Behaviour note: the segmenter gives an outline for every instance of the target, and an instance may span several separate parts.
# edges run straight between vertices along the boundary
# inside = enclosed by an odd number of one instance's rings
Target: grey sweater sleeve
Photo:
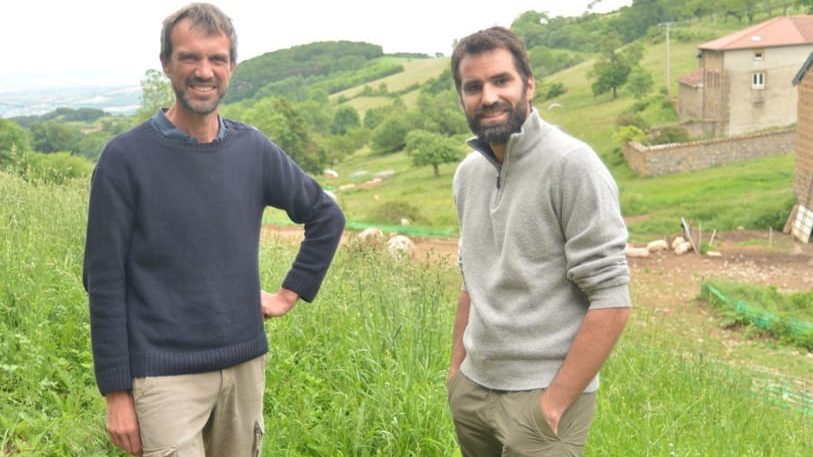
[[[564,155],[560,164],[559,183],[554,188],[560,192],[555,201],[559,208],[561,225],[565,239],[565,253],[567,261],[567,276],[589,297],[590,309],[632,306],[628,289],[629,273],[624,251],[628,235],[620,210],[618,189],[610,173],[595,153],[584,146]]]

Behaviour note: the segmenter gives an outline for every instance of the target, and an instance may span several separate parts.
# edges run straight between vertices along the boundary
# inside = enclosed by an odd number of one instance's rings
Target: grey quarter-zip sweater
[[[556,375],[588,310],[632,306],[628,289],[629,275],[625,254],[627,231],[621,215],[617,187],[608,170],[590,147],[542,120],[533,109],[521,130],[509,138],[503,163],[497,161],[488,145],[474,138],[468,142],[474,149],[458,167],[452,184],[460,226],[460,263],[465,290],[471,297],[469,320],[462,339],[467,355],[460,369],[470,379],[488,388],[513,391],[547,387]],[[597,375],[584,391],[596,391],[599,381]]]

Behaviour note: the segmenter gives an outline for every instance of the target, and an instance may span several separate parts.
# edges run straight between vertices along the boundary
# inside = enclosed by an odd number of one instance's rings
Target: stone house
[[[719,136],[731,136],[776,127],[789,126],[796,121],[797,93],[791,82],[799,67],[813,50],[813,15],[777,17],[745,29],[702,44],[698,46],[699,67],[696,71],[679,79],[679,112],[682,117],[702,123],[704,131]]]
[[[813,53],[811,53],[792,81],[798,92],[798,102],[797,106],[798,118],[796,129],[795,154],[795,170],[794,189],[796,197],[796,205],[789,221],[791,231],[794,237],[808,243],[813,229],[813,71],[809,71],[813,63]]]

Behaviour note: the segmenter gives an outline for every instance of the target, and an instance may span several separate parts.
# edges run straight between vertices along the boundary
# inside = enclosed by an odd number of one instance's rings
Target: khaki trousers
[[[558,434],[554,434],[542,412],[540,399],[543,389],[523,391],[497,391],[480,386],[459,372],[448,384],[449,403],[463,457],[573,457],[582,456],[595,409],[596,393],[585,393],[570,406],[561,419],[558,428]]]
[[[259,357],[227,369],[197,374],[138,378],[134,379],[133,394],[141,437],[144,457],[223,457],[260,456],[264,429],[262,410],[265,373],[265,355]]]

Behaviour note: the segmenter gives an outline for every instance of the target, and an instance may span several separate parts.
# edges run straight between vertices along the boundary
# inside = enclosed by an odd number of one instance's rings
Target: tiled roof
[[[692,73],[681,76],[678,80],[679,83],[692,87],[697,87],[702,86],[704,77],[704,68],[699,68]]]
[[[787,16],[777,17],[745,29],[699,45],[699,49],[720,51],[751,48],[759,48],[806,44],[813,44],[813,15],[806,15],[802,16]]]

